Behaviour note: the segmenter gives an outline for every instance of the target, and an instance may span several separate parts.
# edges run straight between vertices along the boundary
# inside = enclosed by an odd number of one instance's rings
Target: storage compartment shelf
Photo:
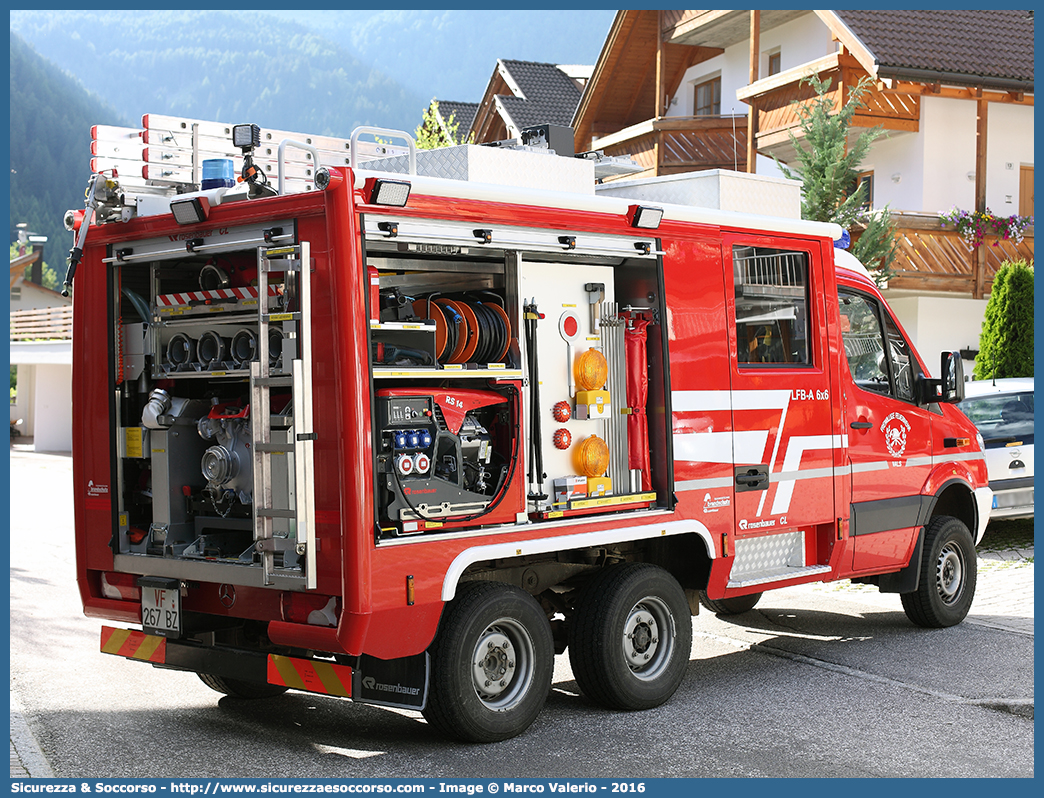
[[[424,368],[373,368],[373,378],[443,379],[450,378],[483,378],[506,379],[522,379],[522,369],[497,368],[497,364],[491,364],[487,367],[464,368],[449,366],[440,369]]]
[[[258,302],[258,290],[256,286],[218,289],[165,294],[157,296],[153,312],[160,321],[168,321],[187,316],[206,316],[218,313],[253,313],[256,318]],[[268,286],[269,309],[282,306],[282,286]]]

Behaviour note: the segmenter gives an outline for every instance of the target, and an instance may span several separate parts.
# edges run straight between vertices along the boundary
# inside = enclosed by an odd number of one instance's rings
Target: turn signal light
[[[609,466],[609,450],[606,442],[597,436],[591,436],[582,442],[576,449],[576,466],[579,473],[588,477],[598,477],[604,475]]]

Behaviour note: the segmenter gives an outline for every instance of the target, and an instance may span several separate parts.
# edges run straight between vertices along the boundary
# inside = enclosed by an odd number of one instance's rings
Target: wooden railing
[[[998,237],[987,237],[983,246],[974,248],[965,243],[958,233],[951,228],[943,228],[936,214],[893,213],[899,247],[896,260],[892,266],[893,276],[888,279],[888,288],[956,292],[979,298],[989,293],[995,273],[1005,261],[1017,259],[1034,260],[1034,231],[1032,227],[1026,229],[1021,244]]]
[[[817,98],[812,86],[802,81],[810,74],[815,74],[830,86],[826,96],[832,103],[835,113],[849,98],[851,90],[867,74],[853,57],[835,53],[804,65],[758,81],[736,92],[739,99],[749,102],[757,116],[756,144],[761,154],[774,154],[786,161],[794,156],[789,134],[802,136],[799,108],[808,108]],[[887,91],[871,83],[862,99],[864,104],[853,117],[851,124],[855,128],[880,126],[887,130],[918,131],[921,99],[918,95]]]
[[[10,313],[10,340],[15,341],[72,340],[72,305],[51,308],[15,311]]]
[[[745,116],[700,116],[696,117],[670,117],[642,122],[595,141],[593,147],[610,155],[628,155],[646,169],[643,173],[628,175],[627,179],[655,176],[680,172],[713,169],[725,169],[745,171],[745,158],[747,137]]]

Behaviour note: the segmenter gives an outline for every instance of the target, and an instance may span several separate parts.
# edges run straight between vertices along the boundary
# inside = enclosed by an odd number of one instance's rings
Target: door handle
[[[768,467],[763,465],[753,466],[737,467],[735,473],[735,480],[738,492],[764,490],[767,488],[769,480]]]
[[[862,422],[856,421],[850,423],[850,428],[860,430],[869,429],[874,425],[870,422]]]
[[[737,476],[736,480],[738,484],[746,486],[755,486],[768,480],[765,475],[753,474],[749,474],[747,475],[743,475]]]

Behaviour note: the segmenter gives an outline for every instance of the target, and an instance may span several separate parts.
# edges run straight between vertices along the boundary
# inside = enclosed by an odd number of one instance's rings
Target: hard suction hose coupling
[[[179,371],[188,369],[196,359],[197,344],[195,340],[183,333],[176,333],[168,342],[165,353],[166,362],[170,370]]]
[[[213,330],[208,330],[201,335],[197,343],[197,360],[200,366],[204,369],[220,368],[223,363],[227,360],[230,346],[230,340],[221,336]]]
[[[283,334],[281,330],[271,325],[268,329],[269,351],[269,363],[270,367],[274,367],[280,360],[282,354],[283,338]]]
[[[246,368],[248,364],[256,358],[257,354],[257,338],[254,332],[246,328],[238,330],[231,340],[231,353],[232,359],[237,368]]]

